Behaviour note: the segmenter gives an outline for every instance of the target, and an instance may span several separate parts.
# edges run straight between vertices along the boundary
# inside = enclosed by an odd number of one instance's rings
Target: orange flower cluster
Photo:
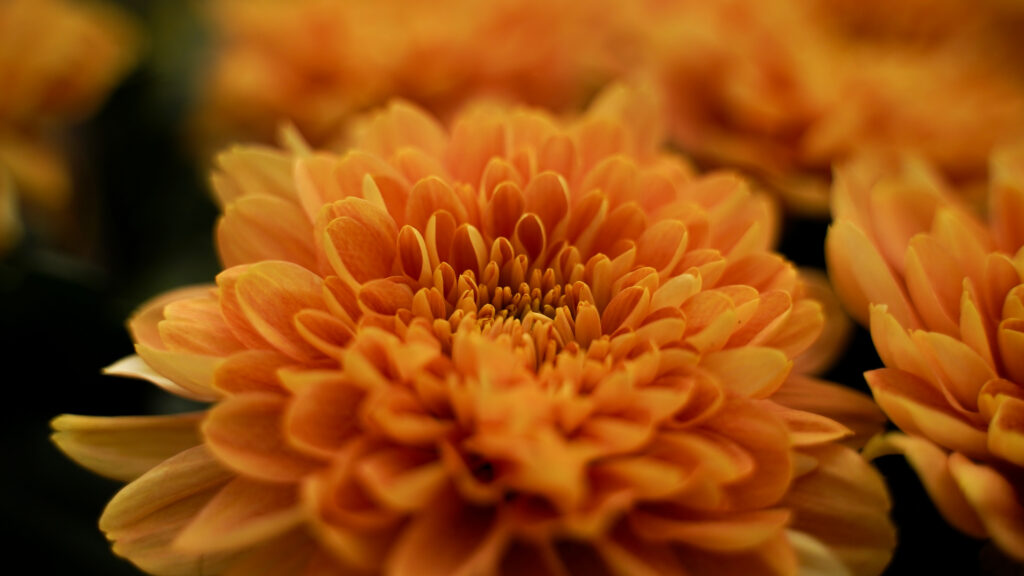
[[[376,106],[395,96],[412,100],[445,118],[470,98],[483,96],[557,109],[580,105],[615,74],[621,51],[629,50],[614,34],[618,2],[571,0],[499,0],[495,1],[449,0],[428,3],[399,0],[216,0],[207,9],[215,43],[201,93],[196,129],[208,148],[241,140],[272,141],[283,118],[295,123],[305,138],[318,145],[329,141],[350,115],[369,106]]]
[[[974,537],[989,537],[1012,558],[1024,559],[1024,324],[1024,148],[1003,150],[993,157],[988,199],[989,221],[986,227],[926,165],[909,160],[895,167],[884,162],[861,162],[838,171],[834,196],[835,223],[826,240],[830,271],[840,296],[862,322],[869,323],[874,343],[886,367],[865,374],[877,402],[904,434],[893,433],[874,439],[865,452],[872,456],[903,452],[916,470],[938,508],[953,525]]]
[[[853,429],[867,433],[880,422],[873,403],[857,394],[793,371],[794,360],[814,343],[824,323],[821,305],[808,297],[797,271],[770,248],[775,228],[769,202],[732,174],[696,177],[679,158],[658,152],[660,122],[643,95],[613,89],[577,120],[563,122],[539,111],[476,106],[458,115],[449,128],[414,106],[399,101],[354,125],[344,154],[311,151],[293,135],[288,150],[242,146],[222,155],[213,182],[223,210],[216,237],[225,268],[214,284],[171,292],[145,305],[129,323],[138,353],[113,366],[110,372],[148,379],[174,393],[214,404],[201,414],[133,418],[60,417],[54,422],[56,442],[73,458],[100,473],[131,482],[110,503],[100,522],[117,552],[153,574],[712,574],[880,573],[895,546],[887,493],[879,475],[849,446]]]
[[[1009,18],[1000,3],[953,0],[934,2],[840,2],[805,0],[758,2],[715,0],[708,2],[651,2],[646,3],[648,14],[639,20],[657,21],[650,64],[667,94],[673,137],[684,149],[707,163],[747,168],[782,193],[790,208],[819,215],[827,212],[831,165],[868,150],[898,154],[911,151],[929,158],[945,175],[960,181],[983,179],[988,155],[994,146],[1024,136],[1024,79],[1017,70],[1022,51],[1015,45],[1024,27],[1021,17]]]
[[[0,94],[0,172],[9,172],[14,181],[0,184],[0,253],[14,241],[20,227],[14,188],[18,190],[23,201],[31,207],[53,213],[66,205],[70,191],[69,175],[63,155],[55,141],[60,129],[90,113],[134,61],[137,41],[135,28],[122,14],[106,6],[58,0],[8,0],[0,4],[0,77],[4,80]]]

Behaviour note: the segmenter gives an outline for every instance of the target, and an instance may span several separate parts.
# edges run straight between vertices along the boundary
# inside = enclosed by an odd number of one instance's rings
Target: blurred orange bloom
[[[138,353],[114,365],[109,372],[148,379],[174,393],[214,404],[206,413],[130,418],[59,417],[54,440],[69,456],[98,472],[131,482],[111,501],[100,522],[116,551],[155,575],[202,572],[240,574],[792,574],[810,567],[830,573],[879,574],[895,545],[886,490],[880,476],[846,442],[878,426],[880,414],[866,397],[792,371],[795,358],[812,346],[824,323],[821,305],[809,298],[795,269],[770,249],[775,227],[770,203],[728,173],[697,178],[678,158],[658,153],[660,123],[645,92],[608,91],[579,119],[563,122],[542,112],[480,105],[459,114],[448,130],[423,110],[399,101],[353,125],[345,154],[311,152],[292,135],[289,151],[241,146],[222,155],[213,182],[224,211],[216,236],[225,268],[214,285],[181,289],[148,302],[129,322]]]
[[[886,368],[865,373],[867,380],[881,409],[908,435],[893,433],[871,441],[865,452],[872,456],[903,452],[917,472],[940,511],[957,528],[975,537],[989,537],[1010,556],[1024,561],[1024,495],[1020,494],[1024,472],[1024,148],[1010,148],[995,154],[991,167],[988,224],[981,222],[925,164],[908,161],[896,167],[876,162],[860,162],[838,171],[833,201],[836,220],[827,237],[828,264],[839,295],[859,321],[870,324],[873,340]]]
[[[411,100],[445,118],[470,97],[487,96],[557,109],[582,105],[612,74],[614,65],[629,48],[613,35],[619,2],[584,0],[499,0],[495,1],[453,0],[426,3],[403,0],[216,0],[206,10],[213,39],[211,62],[201,84],[197,128],[202,144],[215,150],[222,144],[242,140],[272,141],[279,122],[289,120],[314,144],[324,144],[351,114],[396,96]]]
[[[647,0],[645,21],[655,22],[648,65],[666,91],[673,139],[688,153],[709,164],[747,168],[783,195],[789,208],[813,214],[827,213],[831,165],[867,150],[900,154],[912,151],[929,159],[947,176],[959,180],[983,179],[987,159],[994,146],[1024,135],[1024,79],[1016,69],[1022,54],[1011,49],[1017,40],[998,42],[998,38],[1019,39],[1023,25],[1009,26],[995,2],[940,1],[933,2],[837,2],[814,0],[759,2],[732,0],[670,2]]]
[[[138,40],[133,25],[119,12],[106,5],[58,0],[8,0],[0,4],[0,77],[4,80],[0,94],[0,172],[7,170],[13,177],[13,185],[26,207],[53,214],[66,206],[70,189],[68,169],[58,143],[60,130],[90,113],[135,60]],[[10,223],[19,220],[0,218],[0,237],[10,237],[14,229]],[[12,188],[8,188],[3,202],[10,200],[11,211],[4,210],[4,215],[17,214]]]

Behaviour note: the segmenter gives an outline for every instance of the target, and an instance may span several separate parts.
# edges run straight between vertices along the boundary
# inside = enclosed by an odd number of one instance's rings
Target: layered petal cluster
[[[414,106],[399,101],[355,124],[345,153],[312,152],[293,137],[290,150],[244,147],[222,154],[213,182],[224,211],[216,236],[225,268],[213,284],[174,291],[145,304],[129,323],[138,353],[111,367],[112,373],[145,378],[179,395],[213,403],[208,412],[173,416],[133,418],[60,417],[54,422],[56,443],[82,465],[130,483],[111,501],[100,522],[116,551],[153,574],[745,574],[878,574],[895,546],[884,482],[849,444],[879,421],[875,406],[858,394],[792,371],[795,359],[813,344],[824,323],[821,305],[810,298],[794,267],[770,249],[775,225],[770,203],[731,174],[696,177],[680,159],[657,152],[659,122],[641,94],[612,89],[579,119],[565,122],[532,110],[473,106],[447,128]]]
[[[988,197],[989,217],[986,223],[962,203],[925,163],[906,161],[898,165],[874,161],[860,162],[837,172],[834,200],[835,223],[830,230],[826,244],[829,268],[838,293],[855,316],[870,327],[875,346],[886,367],[865,374],[876,400],[901,431],[875,439],[866,449],[871,456],[904,453],[938,507],[951,524],[975,537],[989,537],[1012,558],[1024,558],[1024,285],[1024,148],[1002,149],[993,157]]]
[[[60,0],[8,0],[0,4],[0,78],[4,78],[0,98],[0,170],[11,173],[23,202],[30,207],[49,213],[66,206],[70,189],[68,169],[56,140],[60,129],[90,113],[135,60],[138,40],[134,26],[124,15],[110,7],[98,4]],[[11,236],[14,230],[0,218],[0,236]]]
[[[324,144],[351,114],[396,96],[411,100],[445,117],[470,97],[487,96],[556,109],[580,105],[611,77],[614,65],[629,48],[614,37],[620,2],[571,0],[501,0],[490,2],[447,0],[427,3],[404,0],[216,0],[206,10],[213,37],[212,62],[202,83],[197,124],[201,142],[214,151],[223,143],[245,140],[273,141],[278,124],[284,119],[293,122],[313,144]]]
[[[638,20],[658,22],[648,63],[667,92],[674,141],[707,163],[748,168],[781,193],[792,209],[819,214],[827,213],[830,166],[866,149],[898,153],[913,152],[929,158],[945,175],[960,180],[983,179],[987,159],[994,146],[1024,135],[1024,84],[1015,64],[1020,61],[1012,42],[997,42],[993,38],[1020,38],[1019,28],[1010,34],[997,2],[901,2],[898,8],[882,2],[828,2],[800,0],[767,3],[726,0],[707,2],[646,2],[648,15]]]

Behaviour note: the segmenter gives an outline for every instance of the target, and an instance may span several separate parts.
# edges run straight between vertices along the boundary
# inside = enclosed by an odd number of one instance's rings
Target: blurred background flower
[[[75,148],[69,140],[69,127],[92,112],[137,59],[140,39],[135,24],[113,6],[99,3],[85,3],[62,0],[8,0],[0,4],[0,76],[5,79],[0,95],[0,172],[6,172],[14,179],[4,190],[4,218],[0,220],[0,246],[10,246],[20,234],[19,213],[23,212],[40,234],[68,244],[75,242],[68,234],[75,225],[70,195],[74,186],[69,158]]]

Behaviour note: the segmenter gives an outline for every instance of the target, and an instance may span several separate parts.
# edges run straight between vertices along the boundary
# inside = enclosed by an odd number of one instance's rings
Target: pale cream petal
[[[123,481],[131,481],[170,457],[201,443],[198,426],[205,413],[201,412],[169,416],[131,417],[95,417],[71,415],[62,415],[50,422],[54,432],[51,438],[65,454],[78,463],[98,474]]]

